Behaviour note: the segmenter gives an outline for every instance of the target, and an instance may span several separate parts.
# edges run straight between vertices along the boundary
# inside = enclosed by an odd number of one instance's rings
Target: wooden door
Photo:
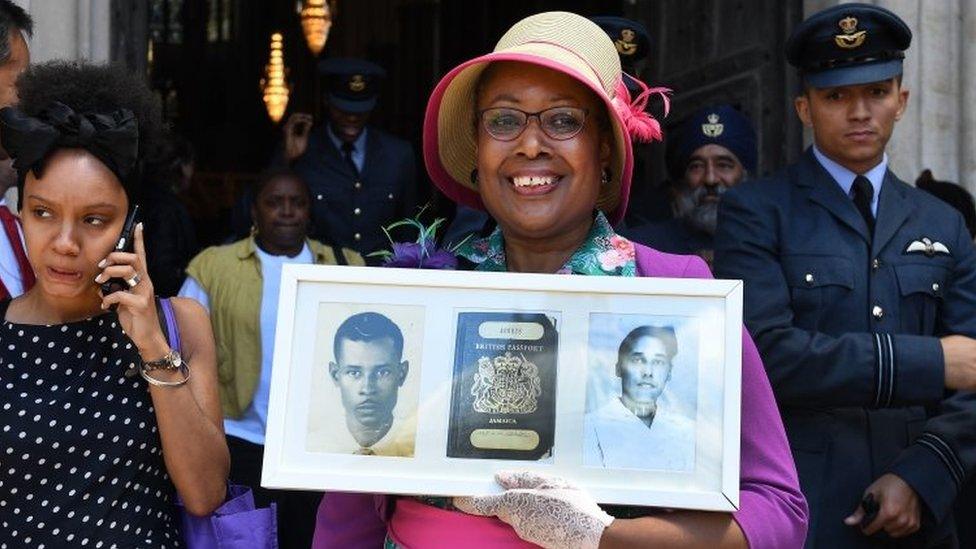
[[[793,110],[793,99],[798,88],[796,74],[785,61],[784,46],[791,30],[802,18],[802,0],[661,0],[652,2],[637,2],[624,7],[628,16],[644,22],[651,36],[651,52],[640,75],[651,85],[666,86],[674,90],[671,115],[663,121],[665,136],[694,110],[711,104],[726,103],[737,107],[751,119],[758,133],[759,155],[759,175],[768,174],[795,160],[802,151],[802,127]],[[663,214],[668,205],[662,189],[666,183],[665,146],[657,144],[640,148],[641,173],[635,173],[635,200],[647,200]]]

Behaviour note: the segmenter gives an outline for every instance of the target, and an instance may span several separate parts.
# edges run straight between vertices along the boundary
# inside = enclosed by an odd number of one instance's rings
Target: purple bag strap
[[[181,343],[178,326],[172,304],[170,298],[159,298],[157,302],[162,313],[161,324],[165,323],[165,331],[167,339],[171,348],[177,352],[182,352]]]

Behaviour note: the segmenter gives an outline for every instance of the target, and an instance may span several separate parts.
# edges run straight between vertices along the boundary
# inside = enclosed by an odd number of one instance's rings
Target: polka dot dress
[[[146,383],[139,377],[126,377],[123,372],[140,361],[136,348],[121,329],[114,312],[63,325],[43,326],[0,323],[0,549],[30,547],[157,548],[182,546],[176,510],[172,502],[175,492],[165,470],[153,407]]]

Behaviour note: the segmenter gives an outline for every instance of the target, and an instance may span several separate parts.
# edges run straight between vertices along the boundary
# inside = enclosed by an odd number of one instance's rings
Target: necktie
[[[869,232],[873,236],[875,220],[871,207],[874,193],[874,188],[870,181],[862,175],[858,175],[853,182],[852,190],[853,200],[856,207],[868,226]]]
[[[29,290],[35,283],[35,275],[23,248],[16,219],[10,211],[5,205],[0,205],[0,222],[14,252],[18,265],[24,290],[25,291]],[[9,291],[0,281],[0,288],[5,297],[10,297]]]
[[[342,146],[342,150],[343,156],[352,171],[353,175],[358,178],[359,174],[359,170],[356,164],[353,159],[353,153],[355,150],[355,146],[351,143],[347,142],[343,142]]]

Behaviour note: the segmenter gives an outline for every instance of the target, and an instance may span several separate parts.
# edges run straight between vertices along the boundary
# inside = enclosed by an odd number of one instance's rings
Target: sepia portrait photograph
[[[414,457],[424,309],[417,306],[367,305],[324,303],[319,306],[315,359],[311,380],[306,450],[313,452],[402,457]]]
[[[698,333],[694,318],[648,315],[595,313],[590,315],[588,350],[587,398],[584,425],[583,465],[590,467],[674,471],[693,471],[695,463],[697,393]]]

